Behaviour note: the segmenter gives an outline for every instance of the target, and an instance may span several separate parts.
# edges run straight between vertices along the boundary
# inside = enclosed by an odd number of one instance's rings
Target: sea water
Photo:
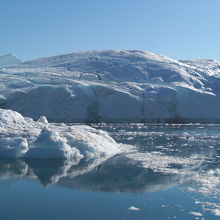
[[[208,220],[220,219],[220,129],[220,125],[196,124],[179,125],[175,124],[92,124],[94,128],[105,130],[118,142],[121,153],[97,165],[94,161],[82,161],[74,167],[64,160],[20,160],[0,159],[0,219],[9,220],[17,219],[36,220],[80,219],[85,220],[118,220],[123,219],[136,220],[153,220],[174,219],[189,220],[193,219]]]

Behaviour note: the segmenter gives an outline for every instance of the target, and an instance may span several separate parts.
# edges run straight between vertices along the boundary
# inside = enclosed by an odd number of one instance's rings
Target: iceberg
[[[64,124],[50,124],[45,117],[41,117],[38,121],[33,121],[32,119],[24,117],[16,111],[0,109],[0,157],[31,159],[67,159],[77,164],[82,160],[90,160],[95,159],[101,161],[106,159],[120,152],[119,151],[117,143],[104,131],[95,129],[85,125],[68,126]]]

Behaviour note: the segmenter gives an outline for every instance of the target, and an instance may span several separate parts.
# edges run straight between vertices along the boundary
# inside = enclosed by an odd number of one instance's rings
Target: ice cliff
[[[142,51],[132,50],[107,50],[103,51],[77,52],[69,54],[37,59],[6,68],[0,72],[0,107],[14,110],[22,114],[23,116],[30,117],[36,120],[42,115],[46,116],[50,122],[146,122],[150,121],[157,122],[179,122],[210,121],[214,122],[220,120],[220,64],[216,61],[208,59],[198,60],[185,60],[177,61],[161,55]]]

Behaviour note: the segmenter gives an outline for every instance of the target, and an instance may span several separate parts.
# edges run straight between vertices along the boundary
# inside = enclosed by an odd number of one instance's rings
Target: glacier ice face
[[[176,61],[161,55],[142,51],[132,50],[128,51],[124,50],[108,50],[102,51],[77,52],[70,54],[38,59],[13,66],[5,69],[0,72],[0,107],[14,110],[19,112],[23,115],[37,120],[41,115],[45,115],[49,121],[56,122],[139,122],[156,121],[175,122],[204,120],[211,121],[220,120],[220,65],[217,61],[211,60],[196,60]]]
[[[87,126],[80,125],[76,126],[68,126],[64,124],[52,124],[48,123],[45,117],[42,117],[36,122],[29,118],[25,118],[18,113],[11,110],[6,110],[0,109],[0,157],[24,158],[27,159],[69,159],[75,163],[79,163],[81,159],[88,160],[95,159],[100,161],[108,158],[118,153],[119,151],[116,142],[106,133]]]

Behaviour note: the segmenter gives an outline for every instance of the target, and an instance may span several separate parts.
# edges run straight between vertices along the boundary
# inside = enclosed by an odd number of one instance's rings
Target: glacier
[[[42,58],[6,67],[0,71],[0,108],[7,109],[11,109],[20,113],[24,116],[36,120],[43,115],[47,118],[49,122],[80,122],[84,123],[89,122],[172,122],[176,123],[181,122],[220,122],[220,63],[214,60],[209,59],[191,60],[183,60],[177,61],[162,55],[143,51],[133,50],[103,50],[101,51],[87,51]]]

